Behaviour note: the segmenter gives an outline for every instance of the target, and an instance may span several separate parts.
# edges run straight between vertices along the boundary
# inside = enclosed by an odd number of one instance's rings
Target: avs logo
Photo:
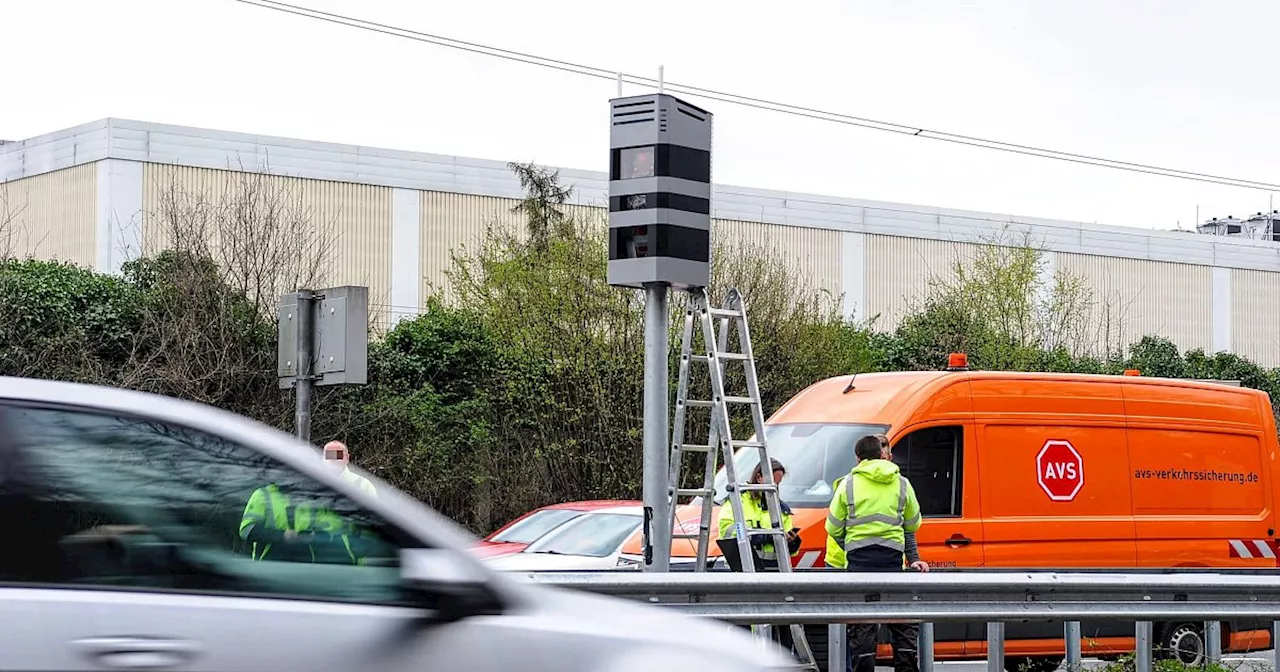
[[[1037,480],[1041,488],[1052,501],[1073,501],[1084,486],[1084,469],[1083,458],[1069,440],[1047,440],[1036,458]]]

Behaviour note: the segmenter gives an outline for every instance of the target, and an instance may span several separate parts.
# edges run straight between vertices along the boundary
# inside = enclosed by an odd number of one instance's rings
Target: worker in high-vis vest
[[[741,501],[745,523],[742,528],[765,529],[774,528],[764,493],[758,492],[747,492],[742,494]],[[756,570],[773,571],[778,570],[778,560],[774,545],[774,535],[751,535],[748,540],[760,561],[756,566]],[[792,526],[792,510],[779,496],[778,500],[781,517],[781,529],[786,531],[789,555],[793,557],[798,554],[801,544],[798,529]],[[736,523],[732,504],[727,498],[721,506],[719,517],[719,538],[724,539],[737,539],[739,534],[747,534]],[[794,650],[794,641],[789,627],[774,627],[773,637],[783,649]],[[770,463],[774,484],[780,484],[785,476],[785,467],[778,459],[771,458]],[[757,465],[752,474],[750,483],[763,483],[762,465]]]
[[[746,528],[757,529],[765,529],[772,528],[771,516],[763,492],[748,492],[740,496]],[[754,535],[749,538],[752,547],[763,561],[764,569],[776,569],[778,565],[772,536],[764,535]],[[796,529],[792,527],[792,509],[778,497],[782,519],[781,529],[786,531],[790,556],[794,556],[799,552],[801,540]],[[719,517],[719,538],[724,539],[736,539],[739,532],[731,502],[727,500],[721,506]],[[780,483],[785,475],[785,467],[776,459],[770,459],[775,484]],[[751,479],[751,483],[763,483],[763,473],[760,465],[756,466]]]
[[[355,484],[365,491],[377,496],[376,489],[369,480],[349,469],[350,451],[346,445],[340,441],[335,440],[326,443],[323,449],[323,455],[325,462],[333,468],[340,471],[342,477],[346,480]]]
[[[919,559],[915,546],[915,533],[922,523],[920,507],[913,488],[894,462],[888,438],[882,435],[871,435],[860,438],[855,446],[857,463],[850,473],[836,482],[827,520],[827,565],[860,572],[902,572],[906,559],[915,570],[928,571],[928,564]],[[874,672],[878,624],[857,624],[849,627],[850,668],[852,672]],[[919,627],[915,624],[889,624],[894,652],[894,672],[918,672],[917,640]]]
[[[239,529],[239,537],[250,544],[251,557],[255,560],[267,560],[289,562],[316,562],[328,564],[355,564],[360,559],[352,552],[342,517],[330,510],[302,502],[296,502],[274,482],[254,490],[245,507]]]

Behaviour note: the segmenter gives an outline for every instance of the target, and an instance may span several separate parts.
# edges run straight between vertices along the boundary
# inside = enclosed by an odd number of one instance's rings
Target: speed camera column
[[[650,94],[611,100],[609,244],[608,281],[610,285],[639,288],[656,283],[682,290],[707,286],[709,279],[712,114],[668,94]]]

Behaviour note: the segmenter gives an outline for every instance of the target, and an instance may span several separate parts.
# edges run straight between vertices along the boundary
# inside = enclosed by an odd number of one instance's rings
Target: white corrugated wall
[[[972,244],[926,239],[879,235],[866,235],[864,281],[866,297],[864,317],[871,320],[876,329],[892,330],[926,295],[932,277],[944,282],[954,279],[956,263],[971,263],[978,248]]]
[[[1273,367],[1280,366],[1280,290],[1280,273],[1236,269],[1232,269],[1231,277],[1232,299],[1232,321],[1231,330],[1233,351],[1262,365]]]
[[[1057,268],[1082,278],[1094,292],[1093,322],[1095,347],[1102,352],[1121,350],[1144,335],[1160,335],[1175,343],[1183,351],[1198,348],[1213,352],[1212,303],[1212,267],[1100,256],[1060,253],[1056,255]]]
[[[163,213],[180,211],[187,225],[193,225],[214,241],[222,236],[222,230],[214,221],[217,208],[254,198],[259,213],[274,209],[283,220],[304,222],[296,227],[286,226],[284,230],[299,232],[294,236],[284,235],[276,244],[291,244],[299,247],[289,252],[305,260],[318,259],[322,269],[315,281],[318,286],[364,285],[369,288],[370,318],[376,325],[389,319],[391,248],[391,188],[348,183],[155,164],[147,164],[143,175],[144,249],[150,255],[170,244],[173,224]],[[180,203],[176,209],[166,204]]]
[[[90,268],[95,265],[97,236],[96,217],[97,163],[89,163],[0,184],[0,252],[16,256],[67,261]]]

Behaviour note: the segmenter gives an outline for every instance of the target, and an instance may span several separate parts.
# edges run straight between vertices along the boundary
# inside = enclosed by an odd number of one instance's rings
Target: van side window
[[[962,500],[963,430],[959,425],[927,428],[915,431],[899,441],[893,448],[893,458],[914,488],[924,517],[960,516]]]

